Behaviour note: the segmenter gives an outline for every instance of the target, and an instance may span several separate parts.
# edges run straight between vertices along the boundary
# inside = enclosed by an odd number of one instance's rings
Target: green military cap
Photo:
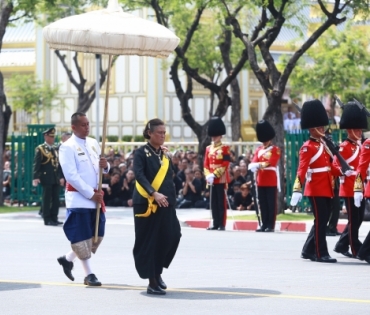
[[[50,128],[42,132],[43,135],[47,135],[51,137],[55,137],[55,128],[51,127],[53,128]]]

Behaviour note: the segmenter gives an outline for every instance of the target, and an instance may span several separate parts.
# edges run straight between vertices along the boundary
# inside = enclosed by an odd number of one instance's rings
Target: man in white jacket
[[[91,269],[90,265],[91,253],[95,253],[103,238],[105,227],[105,221],[103,197],[102,191],[97,191],[99,180],[99,168],[103,168],[103,172],[107,173],[110,167],[108,162],[104,157],[100,157],[101,151],[99,144],[95,139],[88,137],[89,131],[89,123],[88,119],[84,113],[77,112],[72,115],[71,120],[71,124],[74,135],[60,146],[59,153],[60,164],[62,168],[66,181],[66,186],[65,199],[67,211],[67,218],[63,227],[66,237],[71,243],[72,251],[57,259],[59,263],[63,268],[65,275],[74,282],[74,278],[71,272],[73,267],[73,260],[77,257],[81,260],[86,276],[83,283],[90,286],[100,286],[101,284]],[[96,215],[96,203],[102,204],[98,228],[98,241],[94,242]]]

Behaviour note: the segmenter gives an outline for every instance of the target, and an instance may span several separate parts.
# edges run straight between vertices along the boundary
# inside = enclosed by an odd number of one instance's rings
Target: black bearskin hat
[[[209,122],[208,131],[208,136],[213,137],[221,136],[226,134],[226,128],[223,122],[220,117],[216,116],[212,116]]]
[[[302,129],[306,129],[325,126],[329,124],[328,116],[322,102],[316,99],[317,100],[313,100],[307,101],[303,104],[301,112],[301,127]]]
[[[266,142],[273,139],[275,136],[275,131],[269,122],[265,120],[261,120],[257,123],[256,128],[256,132],[258,141],[262,142]]]
[[[365,113],[357,106],[355,102],[350,101],[345,105],[344,106],[342,114],[340,121],[340,129],[366,129],[368,128],[367,121],[367,117]]]

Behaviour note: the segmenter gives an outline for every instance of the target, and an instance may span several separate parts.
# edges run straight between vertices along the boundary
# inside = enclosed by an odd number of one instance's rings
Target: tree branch
[[[68,67],[67,63],[65,61],[66,55],[61,55],[59,50],[55,50],[55,54],[57,55],[59,59],[62,63],[63,66],[66,71],[68,77],[70,81],[78,90],[80,89],[80,85],[74,78],[72,74],[72,72]]]
[[[83,75],[82,70],[78,62],[78,52],[75,52],[75,54],[73,58],[75,65],[75,66],[77,70],[80,81],[80,85],[84,90],[85,83],[86,85],[86,80]]]
[[[321,0],[318,0],[319,5],[323,13],[329,18],[331,17],[331,13],[327,10],[325,6]]]
[[[325,31],[333,25],[337,25],[345,21],[346,19],[345,17],[341,18],[337,18],[334,13],[311,35],[301,47],[300,49],[296,51],[290,59],[282,75],[279,80],[279,86],[280,88],[286,85],[287,81],[297,62],[300,57],[310,48]]]
[[[259,21],[259,23],[255,28],[252,35],[251,40],[251,41],[255,41],[257,38],[261,30],[265,28],[267,24],[268,20],[266,12],[266,8],[264,7],[263,6],[261,14],[261,18]]]

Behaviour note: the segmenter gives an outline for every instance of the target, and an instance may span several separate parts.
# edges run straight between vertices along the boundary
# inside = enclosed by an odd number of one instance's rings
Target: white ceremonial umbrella
[[[118,5],[118,0],[109,0],[107,9],[93,11],[78,15],[67,17],[50,24],[43,29],[43,35],[51,49],[76,51],[81,52],[99,54],[108,54],[109,56],[104,115],[103,125],[102,146],[101,152],[104,152],[105,146],[110,77],[112,58],[113,55],[134,55],[164,58],[168,57],[178,45],[180,40],[175,34],[160,24],[123,12],[122,8]],[[95,243],[97,240],[97,234],[100,210],[100,206],[98,203],[95,237]],[[101,190],[102,182],[102,170],[100,169],[98,190]]]

